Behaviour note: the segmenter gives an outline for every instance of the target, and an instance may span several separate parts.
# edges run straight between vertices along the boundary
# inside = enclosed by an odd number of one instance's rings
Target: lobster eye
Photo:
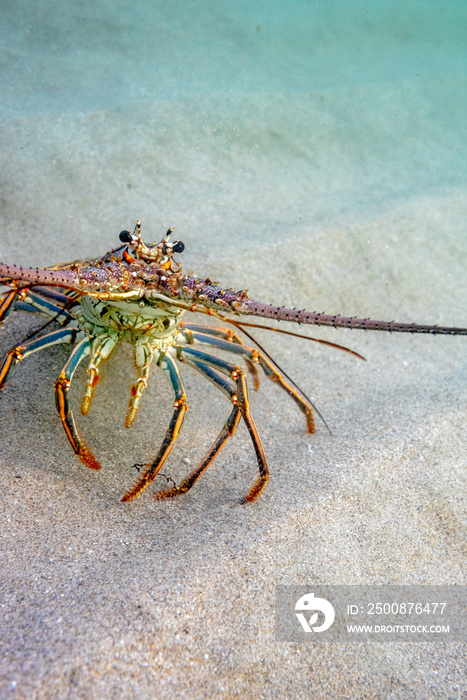
[[[173,244],[172,249],[174,253],[181,253],[184,251],[185,247],[185,246],[182,241],[177,241]]]
[[[129,243],[133,240],[133,236],[128,230],[124,230],[120,232],[119,237],[120,241],[125,243]]]

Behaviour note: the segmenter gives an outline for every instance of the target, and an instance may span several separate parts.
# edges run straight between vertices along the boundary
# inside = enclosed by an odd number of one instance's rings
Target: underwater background
[[[33,209],[45,225],[56,228],[60,209],[68,232],[92,220],[100,232],[106,221],[109,233],[136,216],[157,232],[160,221],[198,230],[204,222],[203,238],[223,236],[236,244],[247,238],[268,243],[297,229],[348,224],[422,197],[450,194],[466,180],[467,98],[466,6],[464,2],[323,2],[310,0],[290,3],[202,2],[15,2],[2,5],[3,81],[1,108],[6,137],[3,150],[6,196],[21,186],[41,201],[52,188],[56,191],[57,211]],[[72,196],[84,181],[89,184],[86,200]],[[250,226],[234,226],[240,215],[247,216]],[[29,227],[34,213],[27,211]]]
[[[242,290],[261,301],[348,315],[466,327],[467,197],[467,4],[462,0],[234,2],[208,0],[96,1],[20,0],[0,3],[1,96],[0,101],[0,259],[30,266],[101,255],[118,244],[118,233],[141,220],[144,240],[159,240],[170,225],[187,247],[181,259],[184,270]],[[0,638],[1,697],[304,697],[459,698],[466,691],[461,646],[447,643],[307,647],[274,643],[274,583],[383,583],[458,584],[464,582],[466,358],[464,338],[426,338],[312,329],[308,333],[350,346],[367,357],[368,363],[295,339],[258,332],[258,338],[315,401],[333,430],[331,437],[320,423],[315,436],[307,436],[295,406],[266,380],[251,400],[273,476],[262,498],[249,509],[236,504],[255,476],[255,463],[246,433],[240,431],[188,496],[172,503],[156,503],[148,492],[127,507],[118,501],[135,476],[130,465],[147,460],[156,451],[170,414],[171,396],[155,371],[132,431],[122,428],[134,368],[125,349],[109,365],[90,417],[77,420],[105,467],[97,474],[85,473],[70,450],[53,405],[53,385],[68,351],[41,352],[18,367],[1,399],[1,478],[4,485],[0,586],[4,613]],[[228,414],[226,399],[187,373],[190,413],[168,471],[178,481],[214,438]],[[18,314],[0,332],[2,353],[27,334],[31,321]]]

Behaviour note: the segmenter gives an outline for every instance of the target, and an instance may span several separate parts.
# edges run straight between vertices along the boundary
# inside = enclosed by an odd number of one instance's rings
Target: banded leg
[[[235,403],[225,424],[208,452],[197,466],[178,486],[157,492],[153,494],[158,500],[162,500],[175,497],[185,493],[190,490],[199,477],[202,475],[224,446],[229,438],[233,436],[238,426],[241,416],[240,408]],[[196,362],[190,359],[185,361],[191,366],[198,370],[204,377],[209,379],[214,385],[226,394],[232,402],[236,395],[230,383],[217,371],[200,362]]]
[[[269,470],[260,438],[250,411],[247,386],[245,374],[242,368],[189,346],[177,346],[180,361],[190,361],[194,364],[204,364],[214,368],[225,374],[236,382],[236,394],[231,397],[232,402],[238,407],[250,435],[256,455],[259,472],[259,476],[247,495],[242,499],[242,503],[251,502],[257,499],[265,487],[269,479]],[[206,374],[208,378],[213,380]]]
[[[89,354],[90,342],[88,338],[84,338],[73,350],[55,383],[55,395],[56,407],[63,425],[65,431],[73,449],[83,463],[88,467],[95,470],[99,470],[101,466],[79,436],[76,427],[73,414],[68,399],[68,394],[72,378],[75,371],[79,364],[86,355]]]
[[[282,376],[270,361],[258,350],[215,337],[210,333],[200,333],[196,331],[191,331],[192,342],[209,345],[216,348],[237,354],[253,362],[259,363],[268,379],[278,384],[282,389],[286,391],[295,402],[300,410],[304,413],[307,425],[307,429],[309,433],[314,433],[315,427],[312,407]]]
[[[257,499],[264,489],[269,479],[269,471],[261,441],[249,409],[249,405],[246,379],[245,374],[241,368],[237,368],[236,376],[232,375],[236,380],[237,384],[237,404],[240,408],[242,412],[242,416],[250,435],[256,454],[259,471],[259,475],[249,492],[242,500],[243,503],[252,502]]]
[[[9,374],[13,366],[29,355],[35,352],[52,346],[57,344],[74,343],[77,336],[77,330],[73,328],[61,329],[53,332],[42,337],[17,346],[13,348],[6,354],[0,367],[0,391],[3,389],[8,379]]]
[[[92,342],[90,353],[91,357],[88,365],[87,374],[87,384],[81,407],[81,413],[86,416],[90,408],[95,389],[99,380],[99,366],[102,361],[108,358],[118,342],[119,338],[118,334],[102,334]]]
[[[183,335],[189,344],[195,344],[193,331],[197,334],[206,334],[212,337],[220,338],[227,341],[237,344],[245,348],[245,344],[243,340],[237,332],[230,328],[215,327],[205,324],[181,322],[179,326]],[[249,371],[252,376],[254,390],[258,390],[260,385],[258,372],[256,364],[257,360],[256,354],[253,358],[245,357],[245,362]]]
[[[18,293],[16,290],[6,293],[0,300],[0,326],[4,322],[13,309],[18,298]]]
[[[50,287],[38,285],[34,285],[28,288],[28,290],[43,297],[50,299],[58,304],[68,307],[72,302],[76,301],[78,294],[77,292],[70,290],[63,290],[63,292],[58,291],[59,288],[55,287]]]
[[[28,290],[22,290],[19,295],[19,299],[16,303],[14,308],[18,311],[23,311],[31,313],[40,313],[52,319],[61,325],[65,325],[70,322],[75,318],[63,307],[56,303],[52,303],[39,295]]]
[[[186,412],[188,408],[183,382],[174,360],[167,354],[165,354],[160,364],[161,368],[168,373],[175,397],[173,414],[160,449],[154,461],[145,472],[141,478],[137,480],[133,487],[125,494],[121,501],[126,502],[132,500],[144,490],[153,481],[171,450],[177,438],[183,423]]]
[[[135,364],[139,371],[137,382],[132,387],[125,427],[129,428],[134,421],[141,397],[144,390],[147,387],[150,368],[154,354],[153,348],[148,341],[143,338],[137,340],[135,344]]]

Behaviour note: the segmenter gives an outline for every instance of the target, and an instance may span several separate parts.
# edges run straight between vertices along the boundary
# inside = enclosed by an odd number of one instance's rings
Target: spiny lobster
[[[61,264],[48,268],[30,268],[0,263],[0,283],[12,288],[0,297],[0,324],[12,310],[37,313],[59,324],[60,328],[14,347],[6,355],[0,367],[0,390],[4,388],[11,368],[32,353],[57,344],[69,344],[74,346],[55,384],[56,406],[69,441],[83,464],[92,469],[100,469],[100,464],[78,434],[68,396],[73,374],[84,357],[88,356],[87,384],[81,407],[82,414],[88,413],[99,376],[99,366],[111,353],[120,340],[133,344],[138,377],[132,388],[126,420],[127,428],[133,423],[142,394],[147,385],[151,363],[155,362],[168,376],[174,395],[173,414],[157,456],[121,501],[131,501],[154,480],[175,443],[188,408],[184,385],[178,365],[184,363],[192,367],[224,393],[232,404],[231,412],[210,449],[194,470],[179,485],[154,493],[157,499],[172,498],[189,490],[217,455],[243,419],[253,443],[260,475],[241,502],[253,502],[262,492],[269,478],[269,471],[260,438],[250,412],[246,376],[242,367],[198,348],[205,346],[232,353],[245,361],[256,389],[259,383],[257,366],[292,398],[305,416],[308,433],[314,433],[313,405],[306,396],[259,345],[255,348],[246,346],[236,330],[241,330],[255,343],[244,326],[264,327],[225,316],[226,312],[239,316],[254,316],[297,323],[380,331],[453,335],[467,335],[467,328],[462,328],[390,322],[297,310],[261,303],[248,298],[246,292],[223,289],[206,279],[184,274],[174,256],[184,251],[182,241],[170,242],[171,228],[160,243],[144,244],[138,220],[133,234],[126,230],[120,233],[120,246],[98,259]],[[235,329],[182,321],[187,310],[209,315],[233,325]],[[340,347],[335,344],[318,340],[324,344]]]

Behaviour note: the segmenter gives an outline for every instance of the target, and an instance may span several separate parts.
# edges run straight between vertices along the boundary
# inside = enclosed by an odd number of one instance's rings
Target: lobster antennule
[[[413,333],[421,333],[437,335],[467,335],[467,328],[449,327],[411,323],[402,323],[394,321],[383,321],[367,318],[349,317],[292,309],[266,304],[250,299],[246,299],[235,305],[236,311],[240,314],[295,322],[301,324],[306,324],[367,330]]]
[[[69,270],[52,270],[41,268],[32,268],[14,265],[10,265],[0,262],[0,282],[5,283],[9,281],[16,281],[55,286],[76,287],[80,285],[76,274]]]

